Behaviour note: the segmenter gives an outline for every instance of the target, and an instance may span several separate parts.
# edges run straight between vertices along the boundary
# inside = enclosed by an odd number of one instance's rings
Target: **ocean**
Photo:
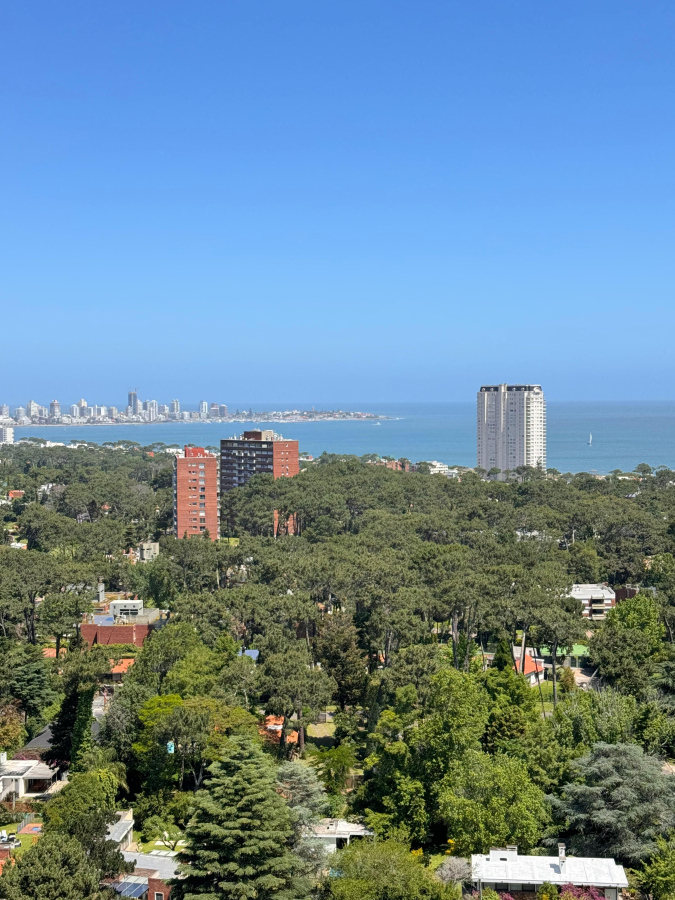
[[[359,403],[340,404],[342,408],[360,410],[392,417],[377,424],[371,421],[334,421],[269,424],[288,438],[299,440],[300,449],[316,456],[324,452],[360,455],[370,453],[420,460],[436,460],[452,465],[474,466],[476,461],[475,404],[470,402],[424,404]],[[630,471],[640,462],[675,468],[675,403],[639,402],[548,402],[548,466],[564,472],[588,471],[603,474],[615,469]],[[123,439],[134,440],[144,445],[159,441],[169,444],[217,445],[219,440],[244,430],[241,423],[212,424],[200,422],[145,425],[58,426],[26,426],[15,429],[15,438],[35,436],[54,441],[88,440],[99,443]]]

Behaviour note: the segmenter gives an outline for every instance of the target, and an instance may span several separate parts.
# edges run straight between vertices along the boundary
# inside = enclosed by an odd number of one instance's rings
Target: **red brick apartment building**
[[[270,430],[244,431],[241,437],[221,440],[220,445],[220,488],[222,493],[246,484],[253,475],[264,473],[272,474],[275,479],[279,477],[291,477],[299,473],[299,450],[298,441],[285,440]]]
[[[174,534],[179,538],[203,534],[208,530],[211,539],[216,540],[219,536],[219,483],[218,458],[202,448],[185,446],[184,455],[176,457],[174,471]]]

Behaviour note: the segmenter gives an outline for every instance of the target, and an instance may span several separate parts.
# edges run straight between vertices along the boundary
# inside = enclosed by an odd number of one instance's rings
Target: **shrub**
[[[558,900],[559,896],[559,892],[557,886],[545,881],[537,890],[536,897],[537,895],[537,900]]]

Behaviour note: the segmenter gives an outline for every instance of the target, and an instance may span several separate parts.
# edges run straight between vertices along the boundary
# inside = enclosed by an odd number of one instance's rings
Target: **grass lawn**
[[[171,849],[159,841],[152,841],[144,842],[141,833],[135,830],[133,832],[133,838],[137,845],[139,853],[149,853],[153,851],[168,851]]]
[[[12,837],[17,836],[19,841],[21,842],[21,847],[14,850],[13,852],[18,858],[37,841],[33,839],[37,836],[29,834],[24,834],[16,835],[17,823],[6,823],[4,824],[0,824],[0,831],[7,831],[8,835]]]
[[[307,726],[307,736],[310,738],[318,738],[333,737],[335,730],[335,726],[333,722],[329,722],[327,723],[321,723],[311,724]]]

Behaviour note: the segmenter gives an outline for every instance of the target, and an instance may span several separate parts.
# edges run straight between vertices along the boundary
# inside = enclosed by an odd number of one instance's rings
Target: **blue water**
[[[317,456],[324,451],[357,455],[375,453],[418,460],[437,460],[450,464],[475,466],[476,440],[475,405],[469,402],[440,404],[350,404],[341,406],[394,417],[377,424],[366,421],[338,421],[270,424],[287,438],[300,440],[300,449]],[[641,462],[675,468],[675,403],[571,402],[548,402],[548,465],[564,472],[591,471],[605,473],[617,468],[629,471]],[[39,436],[54,441],[88,440],[100,443],[122,439],[136,440],[144,446],[158,440],[168,444],[217,445],[219,440],[244,430],[241,424],[213,424],[199,422],[148,425],[72,426],[27,426],[16,429],[16,437]],[[594,435],[592,446],[587,446],[590,432]]]

